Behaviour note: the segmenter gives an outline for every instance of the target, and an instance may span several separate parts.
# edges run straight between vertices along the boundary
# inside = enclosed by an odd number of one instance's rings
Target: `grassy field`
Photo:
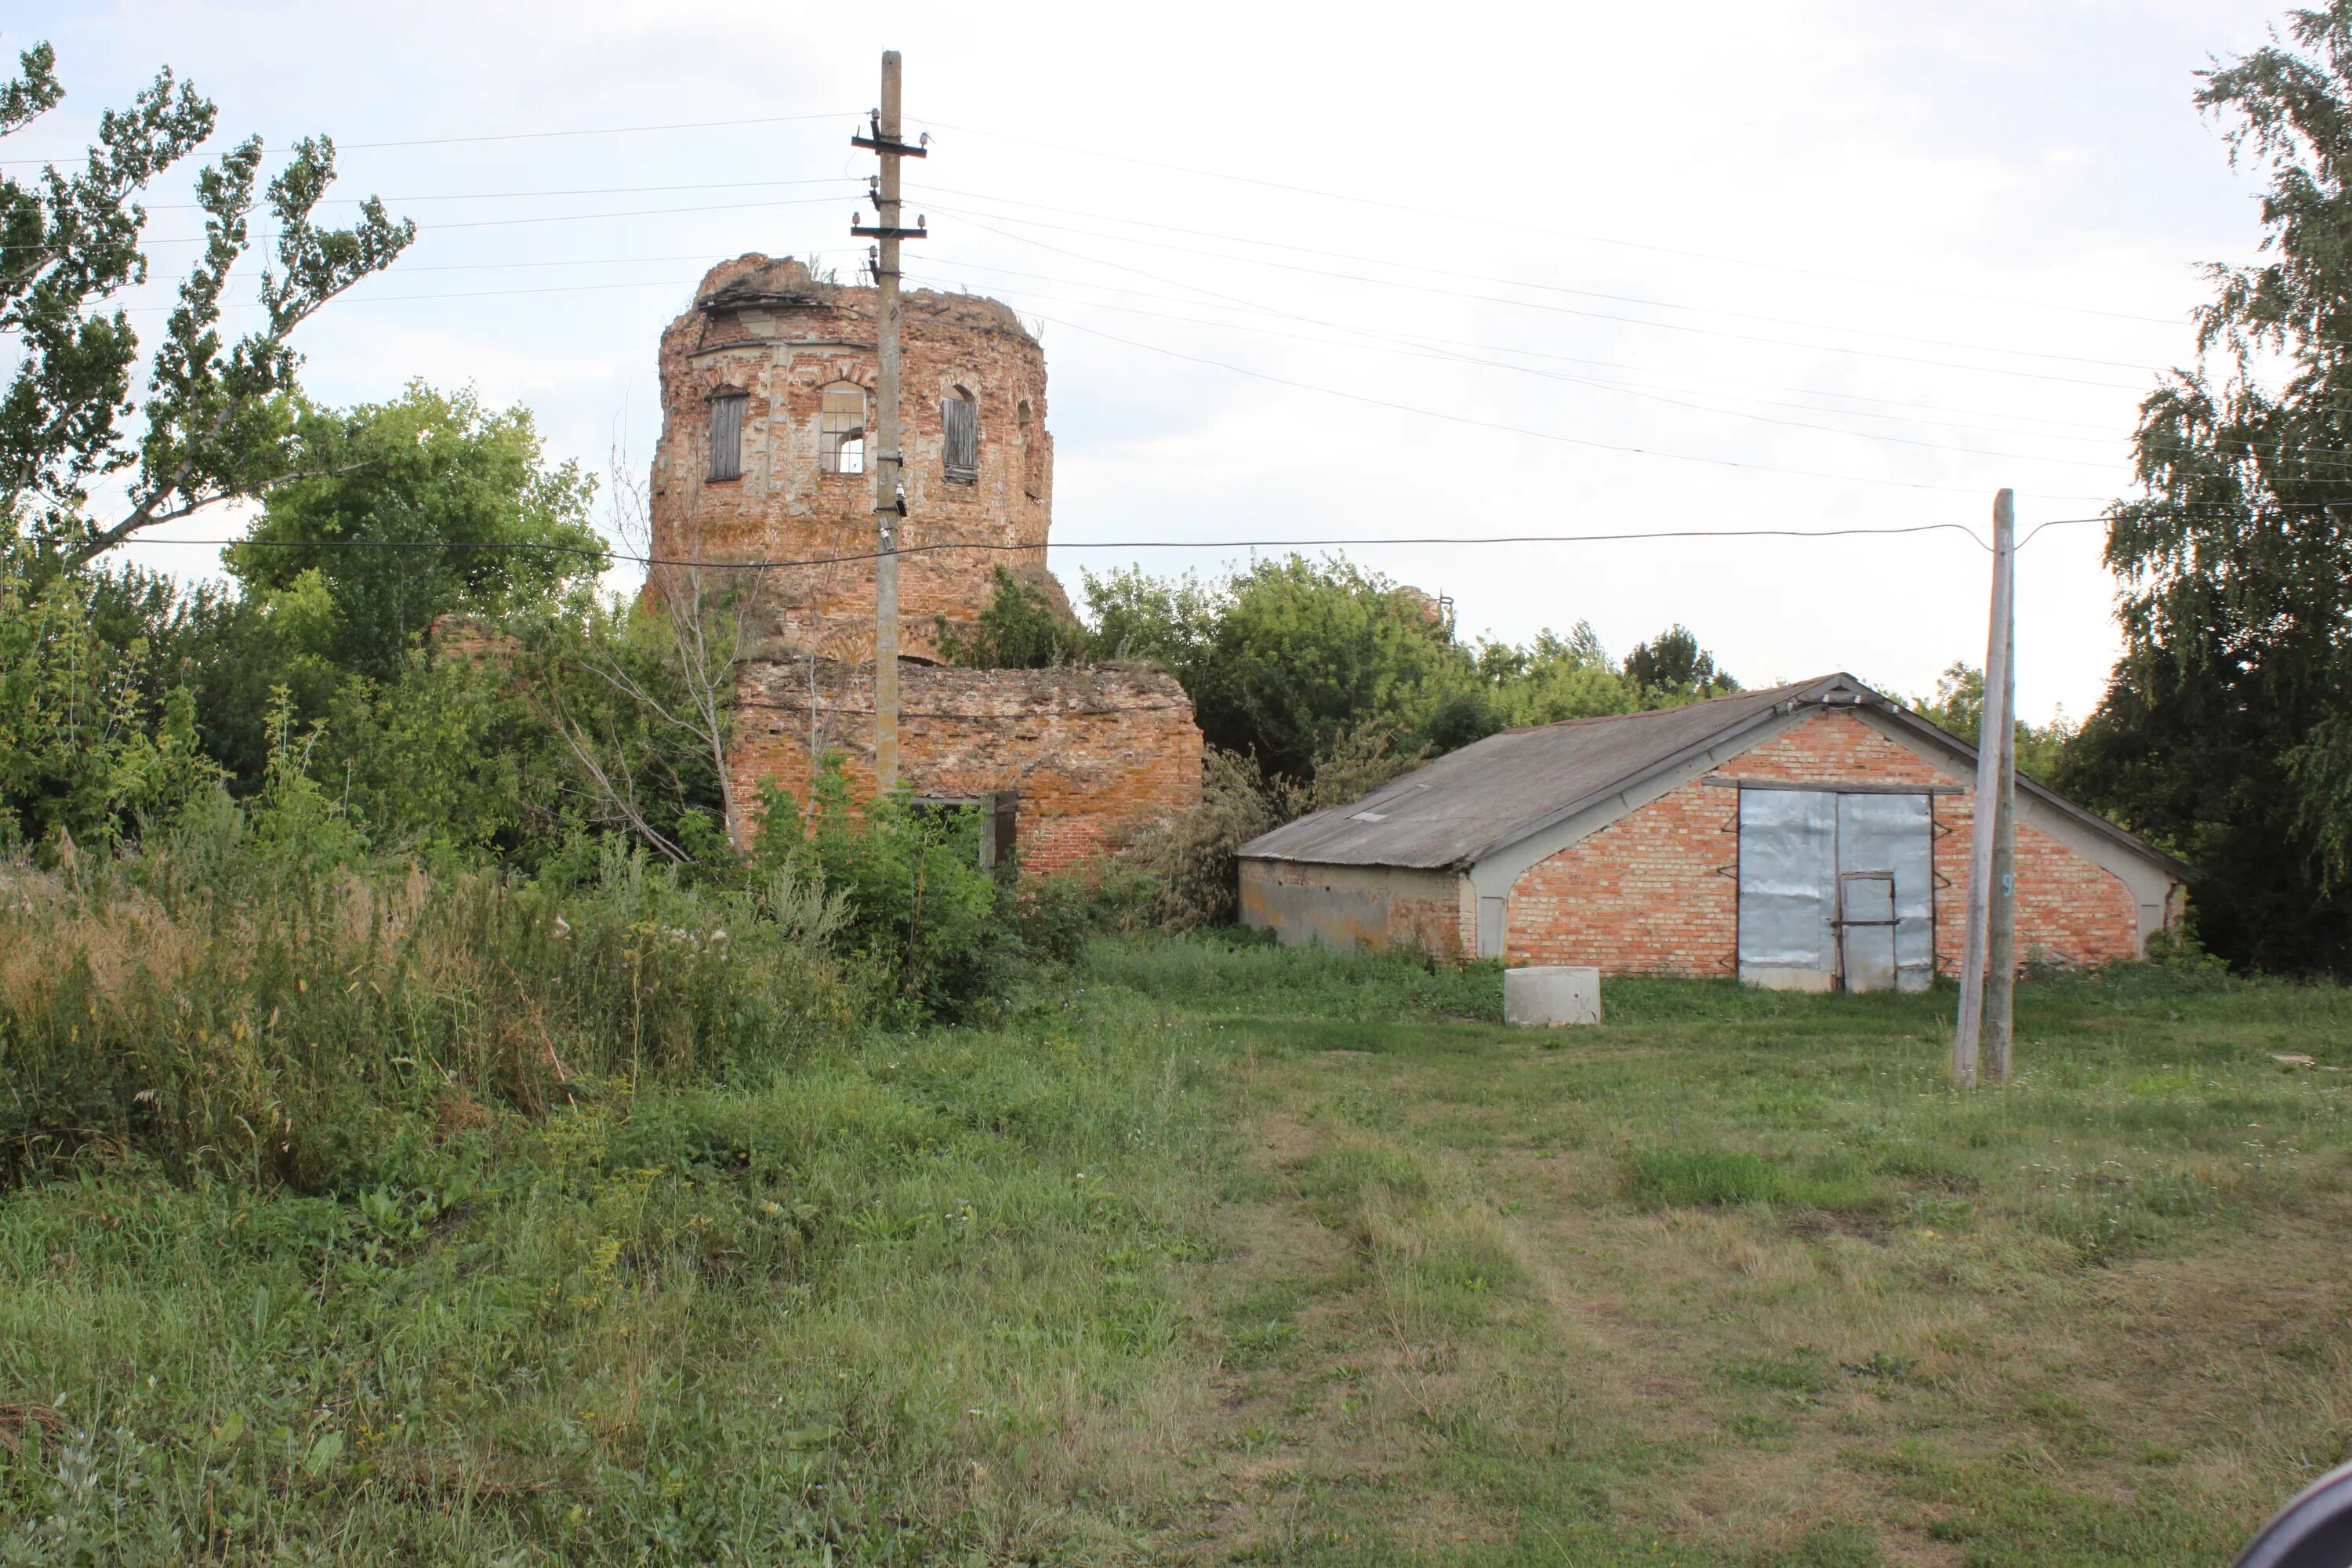
[[[1550,1037],[1500,1027],[1497,976],[1192,941],[1098,945],[1081,973],[1034,991],[1001,1027],[873,1037],[757,1080],[642,1095],[603,1082],[543,1117],[414,1127],[382,1152],[375,1185],[312,1196],[171,1183],[117,1163],[0,1198],[0,1563],[1402,1563],[1693,1565],[2221,1563],[2282,1498],[2352,1447],[2352,994],[2143,973],[2026,986],[2015,1086],[1959,1100],[1942,1086],[1949,997],[1788,997],[1712,984],[1612,984],[1606,1026]]]

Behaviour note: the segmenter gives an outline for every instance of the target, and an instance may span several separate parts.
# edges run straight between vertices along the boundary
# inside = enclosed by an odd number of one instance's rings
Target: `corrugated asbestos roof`
[[[1767,716],[1780,704],[1828,684],[1816,680],[1641,713],[1576,720],[1501,732],[1474,742],[1391,782],[1361,801],[1318,812],[1256,838],[1239,852],[1248,858],[1429,868],[1467,864],[1673,757],[1743,723]]]
[[[1658,710],[1579,720],[1496,733],[1404,774],[1360,801],[1318,812],[1257,837],[1238,851],[1243,858],[1415,868],[1465,868],[1746,727],[1761,724],[1788,705],[1822,701],[1870,706],[1973,760],[1974,750],[1844,674]],[[2121,828],[2021,775],[2017,786],[2057,806],[2121,845],[2186,872],[2188,868]]]

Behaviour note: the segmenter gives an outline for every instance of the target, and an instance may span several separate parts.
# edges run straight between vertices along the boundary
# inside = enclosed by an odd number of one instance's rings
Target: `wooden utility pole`
[[[2013,491],[1998,491],[1994,507],[1992,580],[1967,889],[1959,1005],[1953,1048],[1952,1075],[1957,1087],[1973,1088],[1978,1084],[1979,1047],[1988,1005],[1987,970],[1996,931],[2000,931],[2001,984],[1991,998],[2000,1012],[1993,1034],[1997,1048],[1996,1073],[2006,1070],[2013,935],[2013,875],[2002,841],[2003,800],[2010,797],[2005,781],[2013,766],[2012,691],[2014,523]]]
[[[853,225],[852,235],[874,238],[871,264],[877,285],[877,368],[874,447],[877,541],[875,657],[875,764],[878,789],[887,791],[898,783],[899,631],[898,563],[899,527],[906,514],[900,446],[900,239],[925,237],[925,227],[901,227],[899,158],[927,156],[924,148],[901,143],[901,57],[894,49],[882,55],[880,107],[870,115],[870,137],[853,137],[853,145],[877,152],[881,171],[870,188],[877,211],[876,226]]]

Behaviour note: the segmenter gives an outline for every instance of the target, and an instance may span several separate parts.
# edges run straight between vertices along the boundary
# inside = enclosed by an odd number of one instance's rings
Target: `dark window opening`
[[[961,813],[972,813],[978,820],[977,847],[980,866],[993,870],[1001,879],[1012,880],[1017,874],[1018,791],[1002,790],[970,795],[918,795],[911,804],[916,813],[948,824]]]
[[[973,483],[978,479],[979,447],[976,403],[970,393],[960,386],[942,403],[943,461],[945,476],[950,482]]]
[[[739,391],[720,391],[710,397],[710,480],[732,480],[741,478],[741,438],[746,394]]]

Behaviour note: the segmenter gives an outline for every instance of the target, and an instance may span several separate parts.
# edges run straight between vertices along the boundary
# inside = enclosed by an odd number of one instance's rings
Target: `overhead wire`
[[[129,544],[307,549],[376,549],[510,550],[628,562],[641,565],[740,570],[780,570],[868,562],[888,553],[901,556],[945,552],[1023,552],[1048,550],[1274,549],[1399,546],[1567,544],[1685,539],[1836,538],[1958,532],[1981,548],[1989,548],[1976,531],[1958,521],[1910,525],[1857,526],[1814,530],[1774,528],[1623,531],[1596,533],[1449,536],[1348,536],[1233,539],[1066,540],[1033,543],[951,541],[904,545],[887,552],[877,550],[805,558],[733,561],[633,553],[619,550],[524,541],[174,539],[138,534],[119,542]]]
[[[2070,466],[2111,468],[2128,459],[2080,458],[1981,448],[1804,421],[1685,401],[1661,390],[1453,352],[1428,352],[1417,346],[1418,340],[1261,307],[1235,306],[1355,333],[1375,341],[1353,342],[1243,323],[1211,321],[1095,300],[1059,297],[1059,302],[1184,323],[1346,348],[1368,349],[1451,363],[1501,370],[1641,398],[1703,413],[1874,442],[1912,447],[1927,450]],[[2095,441],[2100,437],[1954,425],[1944,421],[1917,421],[2033,439]],[[2308,456],[2328,457],[2352,454],[2352,448],[2305,445],[2296,449]],[[1804,405],[1784,405],[1811,412],[1893,419],[1898,416],[1814,408]],[[1058,299],[1017,288],[1003,291],[1008,299]],[[2143,443],[2139,451],[2187,451],[2194,449]],[[1003,270],[969,262],[959,264],[982,270]]]
[[[1799,342],[1685,323],[1645,321],[1639,318],[1466,290],[1442,289],[1261,258],[1242,256],[1036,220],[933,204],[928,209],[961,218],[1009,238],[1042,245],[1027,237],[992,227],[988,220],[1069,233],[1244,264],[1546,313],[1559,314],[1667,331],[1990,374],[2123,391],[2141,390],[2136,386],[2037,371],[1949,361],[1843,345]]]
[[[1880,477],[1833,473],[1574,437],[1390,401],[1341,388],[1324,386],[1126,338],[1079,323],[1041,315],[1037,319],[1108,341],[1255,379],[1370,405],[1553,443],[1696,464],[1850,483],[1968,494],[1978,493],[1979,488]],[[2099,500],[2104,497],[2043,495],[2039,499]]]
[[[857,110],[633,126],[478,134],[465,136],[336,143],[338,153],[520,141],[637,134],[694,130],[717,129],[827,120],[856,120]],[[39,166],[68,161],[58,158],[0,159],[0,166]],[[264,148],[267,153],[282,153],[294,149],[282,146]]]
[[[1965,414],[1985,418],[2008,418],[2044,429],[1962,424],[1905,414],[1881,414],[1860,409],[1838,408],[1721,391],[1717,395],[1840,416],[1895,420],[1993,434],[2082,442],[2113,440],[2113,426],[2104,423],[2005,414],[1810,387],[1780,387],[1773,390],[1803,395],[1875,404],[1889,407]],[[1297,310],[1243,300],[1241,297],[1217,292],[1211,300],[1250,313],[1329,326],[1336,330],[1402,343],[1480,350],[1645,374],[1644,367],[1580,355],[1563,354],[1516,344],[1507,346],[1413,331],[1379,331],[1348,322],[1320,321],[1300,315]],[[1007,268],[999,264],[929,254],[926,259],[936,265],[1081,288],[1173,303],[1200,304],[1204,301]],[[1062,254],[1156,279],[1158,275],[1063,250]],[[2065,435],[2055,432],[2058,426],[2099,434]],[[1702,391],[1669,385],[1654,390]],[[1192,287],[1179,280],[1171,280],[1171,287]]]
[[[926,184],[923,189],[962,199],[991,201],[1087,219],[1350,262],[1468,279],[1504,286],[1779,325],[1879,338],[1918,344],[2135,370],[2149,368],[2139,362],[1998,346],[1681,302],[1394,259],[1113,215],[1108,215],[1001,195],[963,191]],[[1134,243],[1150,243],[1119,236],[1102,237]]]
[[[1876,287],[1894,287],[2001,304],[2163,325],[2178,325],[2174,319],[2048,300],[2027,300],[1912,281],[1892,286],[1884,279],[1752,258],[1685,248],[1504,219],[1480,217],[1478,225],[1723,264],[1748,267]],[[1462,214],[1410,203],[1142,158],[1094,146],[1076,146],[917,117],[918,124],[1056,151],[1351,204],[1465,222]]]
[[[1442,363],[1495,369],[1647,399],[1694,411],[1870,441],[1912,447],[1932,451],[2110,469],[2118,459],[2028,454],[1962,446],[1869,431],[1862,431],[1687,402],[1658,391],[1462,353],[1373,343],[1357,343],[1240,323],[1214,321],[1092,300],[1061,299],[1058,302],[1195,325],[1238,331],[1337,347],[1368,349]],[[1021,299],[1055,299],[1015,288],[1006,295],[1016,305]],[[2025,432],[2007,431],[2000,434],[2031,436]]]

